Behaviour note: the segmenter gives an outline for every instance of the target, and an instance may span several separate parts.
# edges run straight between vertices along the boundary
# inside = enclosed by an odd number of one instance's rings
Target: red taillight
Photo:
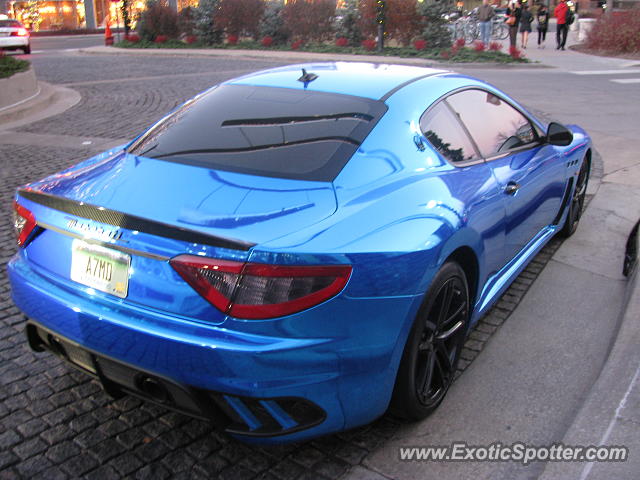
[[[27,30],[23,28],[19,28],[17,31],[13,31],[11,32],[11,36],[28,36],[28,32]]]
[[[16,202],[14,202],[14,224],[18,245],[22,247],[24,246],[29,236],[36,226],[36,221],[34,215],[27,209]]]
[[[182,255],[170,260],[171,265],[187,283],[218,309],[236,318],[251,319],[264,319],[288,315],[306,309],[323,302],[334,296],[344,288],[351,273],[351,267],[343,265],[329,266],[289,266],[258,264],[219,260],[189,255]]]

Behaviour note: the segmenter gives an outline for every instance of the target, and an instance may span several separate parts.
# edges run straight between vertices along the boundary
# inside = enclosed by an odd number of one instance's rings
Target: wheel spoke
[[[422,397],[426,397],[431,386],[433,382],[433,376],[436,360],[436,355],[433,351],[429,354],[422,382],[418,383],[420,386],[419,392],[420,390]]]
[[[438,326],[443,325],[447,317],[447,315],[451,307],[453,296],[453,279],[450,279],[445,285],[443,289],[444,291],[442,297],[438,319]]]
[[[450,329],[441,333],[435,337],[437,341],[441,342],[446,340],[449,338],[459,330],[464,324],[465,323],[461,320],[460,320],[454,324]]]
[[[431,403],[437,401],[438,397],[442,395],[446,390],[449,384],[449,373],[450,371],[442,362],[441,356],[434,353],[434,366],[429,385],[429,389],[425,390],[424,396],[427,403]]]
[[[435,353],[438,358],[443,357],[446,362],[445,365],[438,365],[442,368],[446,369],[449,374],[453,368],[451,354],[447,348],[444,342],[438,342],[435,346]],[[444,369],[443,372],[444,374]]]
[[[449,315],[449,316],[443,323],[440,327],[441,329],[444,327],[448,326],[452,321],[456,320],[461,313],[466,309],[466,301],[463,301],[453,314]]]

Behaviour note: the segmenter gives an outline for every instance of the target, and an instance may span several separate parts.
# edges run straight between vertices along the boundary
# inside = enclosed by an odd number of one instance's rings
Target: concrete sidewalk
[[[635,67],[640,67],[640,60],[633,60],[621,58],[589,55],[570,48],[579,44],[578,38],[579,34],[577,29],[570,29],[567,37],[566,50],[556,50],[556,30],[555,20],[552,20],[546,36],[546,41],[542,44],[544,48],[537,48],[537,32],[533,24],[533,30],[529,35],[527,48],[521,50],[525,57],[534,62],[547,66],[571,71],[592,70],[600,70]],[[509,47],[509,39],[502,41],[503,51],[507,52]],[[518,33],[516,45],[520,50],[521,34]]]

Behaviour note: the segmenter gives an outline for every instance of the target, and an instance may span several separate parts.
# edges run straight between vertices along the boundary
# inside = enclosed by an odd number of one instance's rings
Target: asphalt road
[[[52,36],[47,36],[43,37],[37,36],[31,38],[32,51],[32,55],[57,53],[67,51],[71,51],[92,46],[104,45],[104,35],[100,34],[94,34],[90,35],[74,35]]]
[[[487,445],[495,441],[551,442],[561,437],[603,364],[616,329],[615,319],[605,307],[619,303],[619,289],[598,290],[596,280],[584,291],[585,301],[567,305],[560,322],[544,308],[546,298],[562,295],[562,291],[546,291],[541,280],[525,295],[537,275],[560,278],[567,273],[561,264],[542,269],[560,244],[552,244],[516,282],[469,344],[463,365],[469,369],[455,385],[437,415],[417,425],[405,425],[387,416],[366,427],[305,444],[269,449],[247,447],[212,430],[208,425],[132,399],[113,401],[83,376],[71,371],[51,356],[28,352],[21,331],[23,318],[10,302],[4,267],[0,272],[0,472],[0,477],[87,478],[262,478],[266,479],[335,478],[358,475],[360,465],[370,469],[362,478],[373,478],[373,470],[391,478],[467,478],[474,473],[486,478],[535,478],[545,465],[526,468],[511,464],[441,464],[417,475],[414,465],[401,464],[380,454],[391,437],[420,437],[425,444],[440,444],[458,440]],[[0,144],[0,198],[5,212],[11,209],[11,192],[18,185],[53,172],[96,152],[80,138],[129,139],[187,98],[218,82],[253,70],[291,62],[281,61],[180,57],[145,57],[82,55],[68,50],[77,41],[100,42],[100,37],[74,38],[45,38],[30,58],[40,80],[72,88],[82,95],[80,103],[61,115],[14,129],[15,137]],[[640,86],[614,82],[621,74],[581,75],[566,69],[528,68],[459,68],[503,88],[534,110],[545,112],[561,121],[580,124],[592,134],[605,157],[604,175],[615,175],[640,147],[636,134],[639,122]],[[0,224],[0,260],[5,263],[14,250],[8,216]],[[595,311],[601,321],[573,325],[569,320],[578,316],[590,320]],[[619,245],[602,245],[616,257]],[[586,278],[592,266],[584,264]],[[46,143],[55,137],[55,147]]]

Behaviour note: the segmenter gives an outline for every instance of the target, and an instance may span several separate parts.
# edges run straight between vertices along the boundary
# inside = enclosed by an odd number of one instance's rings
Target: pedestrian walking
[[[560,3],[555,7],[554,11],[554,15],[557,20],[556,40],[557,44],[557,49],[561,50],[565,50],[565,46],[568,32],[567,17],[568,7],[565,0],[560,0]]]
[[[531,25],[534,19],[532,14],[529,10],[528,4],[524,4],[521,15],[520,22],[520,31],[522,36],[521,41],[521,47],[526,50],[527,46],[529,33],[531,33],[532,29]]]
[[[509,27],[509,31],[510,45],[512,48],[516,48],[517,34],[522,10],[521,5],[519,1],[513,0],[509,5],[507,9],[507,17],[506,22]]]
[[[538,38],[537,40],[538,48],[544,48],[545,44],[547,29],[548,29],[549,13],[545,4],[541,4],[538,10],[536,15],[538,24],[537,26]]]
[[[490,40],[491,36],[492,24],[492,19],[495,14],[493,7],[489,4],[489,0],[483,0],[482,4],[478,10],[478,17],[480,30],[481,40],[485,46],[489,45]]]

